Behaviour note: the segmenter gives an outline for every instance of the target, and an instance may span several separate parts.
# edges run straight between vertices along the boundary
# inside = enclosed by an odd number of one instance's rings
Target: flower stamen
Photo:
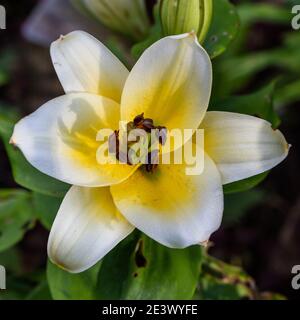
[[[128,122],[126,126],[126,131],[127,139],[130,134],[132,130],[144,130],[148,138],[147,143],[148,141],[147,147],[149,151],[145,157],[145,161],[141,163],[143,163],[147,172],[153,173],[158,166],[159,161],[160,147],[166,143],[167,137],[167,128],[163,126],[155,126],[153,119],[147,118],[144,117],[144,112],[134,118],[133,121]],[[126,140],[127,145],[125,149],[128,152],[121,151],[125,148],[121,148],[120,134],[119,130],[115,130],[113,134],[109,137],[108,141],[109,149],[109,153],[114,155],[121,162],[130,165],[136,164],[134,160],[137,158],[137,154],[132,155],[132,146],[142,138],[137,135],[137,140],[133,142]],[[152,133],[155,129],[155,133],[154,137],[158,140],[155,141],[159,144],[157,149],[152,150],[152,146],[154,145],[154,141],[150,141],[153,138]]]

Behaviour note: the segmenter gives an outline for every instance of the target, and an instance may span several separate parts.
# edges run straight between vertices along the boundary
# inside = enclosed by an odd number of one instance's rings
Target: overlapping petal
[[[130,121],[139,114],[144,113],[145,117],[153,119],[156,125],[166,126],[169,130],[176,129],[197,129],[206,112],[208,105],[211,91],[212,77],[212,71],[211,62],[206,52],[198,43],[196,37],[192,34],[183,34],[185,35],[167,37],[157,42],[146,50],[132,70],[125,84],[121,102],[121,119],[125,121]],[[191,137],[186,136],[185,142]]]
[[[65,36],[62,36],[51,45],[51,56],[56,72],[66,93],[75,92],[86,92],[100,95],[114,100],[120,102],[121,95],[124,84],[128,76],[129,72],[123,64],[98,40],[89,34],[82,31],[74,31]]]
[[[272,129],[271,124],[264,120],[250,116],[241,114],[226,112],[207,112],[201,127],[204,131],[205,139],[205,150],[216,164],[222,176],[223,185],[229,183],[250,177],[266,171],[274,167],[286,158],[288,153],[289,147],[284,137],[280,131]]]
[[[97,157],[97,152],[100,146],[104,142],[97,141],[97,136],[100,129],[117,129],[119,125],[119,105],[112,100],[95,95],[86,93],[75,93],[59,97],[45,104],[32,114],[26,117],[16,124],[11,142],[21,149],[28,161],[35,167],[42,172],[57,179],[74,185],[94,187],[105,186],[120,182],[127,178],[136,168],[125,164],[100,164]]]
[[[207,156],[205,156],[204,165],[204,172],[200,175],[186,175],[186,164],[177,165],[171,164],[159,165],[156,171],[152,175],[140,169],[127,180],[120,184],[112,186],[111,190],[115,204],[120,211],[128,220],[131,223],[150,237],[168,247],[181,248],[200,243],[208,240],[211,234],[219,228],[221,222],[223,211],[223,193],[220,174],[212,160]]]
[[[48,254],[52,262],[69,271],[75,273],[83,271],[89,268],[101,259],[123,239],[134,230],[134,227],[128,223],[126,219],[119,213],[112,200],[109,188],[92,188],[72,187],[66,196],[60,208],[51,230],[48,243]]]

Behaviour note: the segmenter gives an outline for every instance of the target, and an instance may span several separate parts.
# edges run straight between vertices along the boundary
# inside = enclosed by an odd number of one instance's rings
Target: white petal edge
[[[50,51],[53,64],[61,83],[66,93],[75,92],[86,92],[100,95],[114,100],[120,102],[122,91],[129,72],[123,64],[103,44],[91,35],[83,31],[74,31],[64,36],[61,36],[58,40],[52,43]]]
[[[276,166],[286,158],[288,154],[290,146],[286,141],[282,133],[278,130],[274,130],[269,122],[259,118],[247,115],[228,112],[224,112],[213,111],[207,113],[200,127],[204,129],[205,149],[206,151],[216,164],[222,176],[223,185],[251,177],[269,170]]]
[[[51,261],[62,268],[72,273],[78,273],[87,270],[100,260],[123,239],[131,233],[134,229],[118,211],[113,203],[109,188],[85,188],[73,186],[69,191],[62,203],[51,230],[48,242],[48,254]]]

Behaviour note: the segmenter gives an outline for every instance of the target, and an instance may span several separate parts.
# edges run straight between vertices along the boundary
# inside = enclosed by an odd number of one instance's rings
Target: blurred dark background
[[[243,208],[244,214],[236,219],[234,224],[224,223],[222,227],[211,239],[214,244],[210,250],[211,254],[227,262],[242,266],[255,280],[259,289],[263,291],[272,291],[280,293],[291,299],[299,298],[299,292],[291,288],[291,270],[293,265],[300,264],[300,173],[298,169],[300,161],[299,147],[300,135],[300,121],[299,112],[300,102],[283,103],[278,110],[282,121],[280,129],[286,137],[287,141],[293,145],[288,159],[282,164],[273,170],[261,185],[256,188],[262,196],[258,200]],[[48,47],[35,44],[24,38],[24,23],[38,2],[37,0],[28,0],[24,1],[10,0],[0,2],[7,8],[7,30],[0,30],[0,65],[5,71],[6,77],[0,85],[0,102],[9,108],[16,109],[23,115],[30,113],[45,102],[61,94],[62,90],[52,67]],[[292,30],[289,24],[277,23],[266,21],[260,21],[254,23],[247,35],[243,52],[251,53],[282,48],[285,34],[289,32],[300,32]],[[25,270],[32,271],[46,264],[46,244],[48,233],[41,225],[37,224],[33,229],[28,232],[23,240],[18,246],[22,259],[22,265]],[[274,66],[268,67],[260,71],[244,86],[236,90],[235,94],[247,94],[258,89],[262,83],[281,75],[283,71],[280,67]],[[18,187],[14,182],[11,173],[10,165],[2,143],[0,143],[0,188]],[[267,0],[263,1],[251,1],[251,3],[267,3],[276,6],[282,5],[284,1],[276,0]],[[230,200],[233,204],[239,195],[232,195]],[[235,0],[235,4],[239,5],[248,2]],[[149,9],[154,1],[149,1]],[[300,70],[294,70],[300,75]],[[57,26],[53,24],[54,31]]]

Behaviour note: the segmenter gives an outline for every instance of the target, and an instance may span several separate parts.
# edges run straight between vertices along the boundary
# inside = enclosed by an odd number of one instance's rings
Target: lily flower
[[[226,112],[207,112],[212,87],[212,67],[210,59],[206,52],[199,44],[195,34],[185,34],[163,38],[147,49],[130,72],[122,64],[103,44],[85,32],[75,31],[54,42],[51,47],[51,55],[56,72],[66,94],[50,101],[16,124],[11,142],[21,149],[26,158],[35,168],[48,175],[73,185],[64,198],[51,230],[48,243],[48,254],[52,262],[73,273],[84,271],[100,260],[124,238],[137,228],[159,243],[171,248],[183,248],[197,244],[205,243],[220,226],[223,212],[223,185],[255,175],[271,169],[287,157],[289,146],[280,131],[274,130],[267,121],[251,116]],[[186,175],[186,164],[158,164],[153,172],[149,172],[142,166],[135,166],[119,162],[115,163],[99,164],[96,155],[99,144],[96,138],[98,131],[103,128],[118,128],[120,120],[138,126],[142,124],[162,126],[168,129],[205,129],[204,169],[201,175]]]

